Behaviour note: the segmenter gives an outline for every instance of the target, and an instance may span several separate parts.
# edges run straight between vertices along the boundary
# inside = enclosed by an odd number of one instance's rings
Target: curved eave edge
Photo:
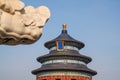
[[[41,72],[50,71],[60,71],[62,70],[66,71],[64,70],[69,71],[67,70],[72,71],[76,71],[80,72],[78,71],[88,73],[92,75],[93,76],[97,74],[97,72],[93,70],[89,69],[92,71],[85,70],[75,69],[67,69],[69,68],[65,69],[47,69],[39,70],[40,68],[37,69],[32,71],[31,73],[35,75]]]
[[[71,40],[66,40],[62,39],[62,41],[66,42],[70,42],[74,43],[79,44],[78,49],[80,49],[84,47],[85,45],[83,42],[79,41],[75,40],[77,41]],[[44,44],[45,47],[49,49],[57,44],[56,43],[57,40],[51,40],[53,41],[49,41]],[[53,44],[54,44],[54,45],[53,46]]]
[[[41,56],[37,58],[37,61],[43,63],[41,62],[45,59],[47,59],[51,57],[66,57],[64,56],[72,57],[76,57],[85,59],[87,62],[86,61],[87,64],[92,61],[92,58],[88,57],[89,56],[79,55],[73,55],[65,54],[61,54],[57,53],[59,54],[49,54]]]

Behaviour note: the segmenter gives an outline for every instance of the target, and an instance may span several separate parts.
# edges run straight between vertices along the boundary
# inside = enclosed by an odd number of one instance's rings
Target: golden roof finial
[[[66,30],[67,24],[64,23],[62,26],[63,26],[63,30]]]

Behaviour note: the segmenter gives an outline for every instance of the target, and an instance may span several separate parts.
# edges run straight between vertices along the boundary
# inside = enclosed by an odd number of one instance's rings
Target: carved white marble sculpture
[[[48,8],[44,6],[38,7],[39,8],[35,8],[31,6],[29,6],[24,8],[24,3],[19,0],[0,0],[0,44],[12,45],[23,44],[31,44],[37,41],[40,37],[41,36],[43,27],[48,20],[50,16],[50,12]]]

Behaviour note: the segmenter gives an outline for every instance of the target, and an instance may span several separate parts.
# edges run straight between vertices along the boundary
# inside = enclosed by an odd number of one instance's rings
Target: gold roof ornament
[[[62,26],[63,26],[63,30],[66,30],[67,26],[68,25],[64,23]]]

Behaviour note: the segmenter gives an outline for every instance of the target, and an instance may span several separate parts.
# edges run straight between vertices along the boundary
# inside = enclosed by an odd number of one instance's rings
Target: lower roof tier
[[[42,80],[43,80],[43,78],[48,76],[51,77],[56,77],[54,76],[59,77],[57,76],[62,77],[64,77],[62,76],[66,77],[82,77],[86,78],[84,77],[91,78],[92,78],[92,75],[88,74],[84,72],[74,71],[67,71],[63,70],[65,71],[49,71],[41,72],[36,75],[38,79],[38,76],[40,78],[41,76]],[[77,79],[79,80],[81,78]],[[53,79],[51,80],[56,80],[54,79]],[[62,80],[64,80],[63,78]],[[69,80],[71,80],[70,78]],[[68,79],[69,78],[67,78],[67,79]]]
[[[66,71],[64,70],[69,71],[76,71],[83,72],[93,75],[93,76],[97,74],[97,72],[88,68],[87,66],[80,64],[82,65],[78,64],[71,64],[73,63],[70,64],[66,63],[68,64],[60,63],[56,63],[54,64],[50,64],[42,65],[41,68],[39,68],[35,70],[32,71],[32,74],[36,74],[34,75],[41,73],[41,72],[50,71],[63,71],[61,70]]]

